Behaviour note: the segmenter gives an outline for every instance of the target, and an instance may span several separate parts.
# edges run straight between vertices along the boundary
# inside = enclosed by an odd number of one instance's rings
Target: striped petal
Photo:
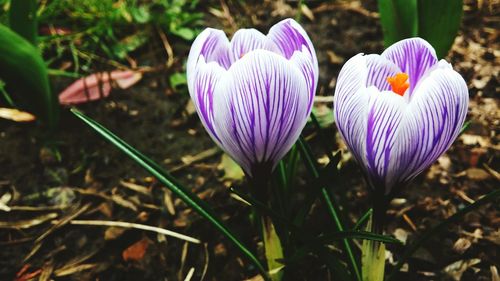
[[[409,75],[409,79],[410,87],[409,92],[411,97],[421,77],[433,66],[438,62],[434,48],[426,41],[420,38],[412,38],[408,39],[402,40],[392,45],[383,52],[382,56],[395,63],[401,70]]]
[[[384,186],[385,179],[389,172],[393,148],[396,141],[396,134],[400,125],[407,104],[404,98],[389,91],[380,91],[377,87],[380,79],[375,78],[381,77],[391,73],[390,71],[397,71],[397,67],[379,56],[372,55],[366,56],[359,54],[348,61],[343,67],[339,75],[334,100],[334,113],[337,126],[341,135],[352,152],[367,174],[372,187],[379,188]]]
[[[310,103],[312,103],[316,90],[319,73],[318,63],[314,47],[305,30],[293,19],[286,19],[272,26],[268,34],[268,38],[275,43],[282,55],[289,59],[297,65],[308,83],[310,99]]]
[[[308,96],[304,93],[308,92],[306,83],[299,69],[278,54],[264,50],[255,50],[234,63],[228,73],[221,78],[215,90],[214,105],[217,109],[214,114],[214,121],[217,125],[215,129],[223,149],[251,176],[259,166],[269,167],[269,172],[291,147],[298,137],[306,122]]]
[[[194,41],[190,50],[187,62],[187,68],[188,84],[189,82],[189,77],[194,71],[201,57],[203,57],[205,63],[215,62],[227,70],[233,61],[230,52],[230,43],[223,31],[210,28],[206,28],[203,32],[198,35]]]
[[[340,134],[355,157],[360,164],[364,163],[364,146],[363,139],[366,134],[366,125],[368,106],[368,95],[362,93],[365,88],[368,71],[365,58],[362,54],[358,54],[347,61],[342,68],[338,77],[334,97],[334,116],[337,127]]]
[[[371,54],[365,56],[366,62],[366,66],[368,70],[366,82],[366,87],[374,86],[380,91],[390,91],[391,89],[390,85],[387,81],[387,78],[395,75],[402,71],[391,61],[379,55]]]
[[[405,98],[388,91],[379,92],[375,87],[370,87],[365,94],[369,96],[366,125],[365,129],[366,131],[364,140],[365,148],[364,154],[365,158],[364,161],[369,178],[372,187],[385,189],[388,174],[391,174],[391,164],[394,160],[394,153],[393,155],[394,146],[397,141],[397,136],[407,105]]]
[[[252,28],[248,29],[240,29],[235,33],[230,42],[233,61],[238,60],[251,51],[258,49],[263,49],[275,52],[278,52],[277,46],[263,34],[255,29]]]
[[[467,113],[468,103],[468,90],[464,80],[448,63],[442,60],[424,76],[415,91],[408,107],[405,118],[398,136],[398,142],[395,148],[395,154],[392,166],[393,171],[387,183],[388,188],[399,182],[407,182],[427,168],[449,148],[458,135],[463,125]]]
[[[201,61],[198,65],[195,72],[191,74],[190,78],[192,82],[189,85],[189,91],[199,117],[207,131],[214,141],[219,144],[219,140],[215,131],[214,116],[214,108],[213,104],[215,88],[222,75],[228,72],[216,63],[212,62],[206,64],[201,57]]]

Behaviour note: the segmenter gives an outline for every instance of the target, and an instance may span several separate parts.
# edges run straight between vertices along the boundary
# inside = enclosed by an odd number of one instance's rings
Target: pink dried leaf
[[[116,71],[95,73],[77,80],[62,92],[59,96],[59,104],[66,105],[78,104],[96,100],[109,96],[112,86],[112,82],[115,82],[118,87],[125,89],[130,87],[139,81],[142,77],[141,73],[128,70],[125,71],[117,70]]]

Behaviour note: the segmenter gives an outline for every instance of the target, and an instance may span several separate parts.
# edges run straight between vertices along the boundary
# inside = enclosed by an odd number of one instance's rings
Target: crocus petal
[[[365,89],[367,75],[368,71],[365,58],[362,54],[358,54],[347,61],[342,68],[339,74],[334,96],[334,118],[340,134],[353,153],[359,163],[363,163],[364,156],[364,146],[363,139],[366,134],[365,126],[366,127],[368,100],[368,95],[359,94],[361,90]]]
[[[215,62],[205,63],[203,57],[199,60],[201,60],[196,69],[189,77],[192,82],[188,84],[190,96],[194,103],[199,116],[205,128],[214,141],[219,144],[218,138],[214,128],[213,115],[214,117],[214,109],[213,105],[214,93],[215,88],[222,75],[227,71]]]
[[[448,63],[442,60],[425,76],[416,89],[408,107],[404,122],[401,126],[401,130],[398,136],[398,142],[395,147],[395,156],[392,165],[392,174],[388,179],[387,187],[389,188],[397,182],[407,182],[420,173],[434,162],[449,148],[460,132],[467,113],[468,103],[468,90],[464,80]]]
[[[285,19],[273,26],[267,35],[269,39],[275,43],[282,55],[289,59],[297,65],[308,83],[311,105],[316,91],[319,72],[317,57],[312,43],[305,30],[293,19]]]
[[[420,38],[411,38],[409,39],[402,40],[392,45],[383,52],[381,56],[395,63],[401,70],[409,75],[410,91],[410,96],[411,96],[421,77],[438,61],[436,55],[434,48],[426,41]]]
[[[365,131],[365,136],[363,144],[365,144],[365,157],[364,161],[372,187],[384,189],[387,175],[390,173],[391,164],[394,158],[393,153],[393,148],[397,140],[397,133],[403,118],[407,103],[403,97],[387,91],[380,92],[374,87],[369,87],[366,92],[361,93],[369,96],[367,117]]]
[[[377,77],[389,74],[393,71],[397,71],[397,67],[378,56],[364,56],[360,54],[350,59],[343,67],[338,78],[334,99],[334,115],[339,132],[359,163],[363,164],[363,168],[367,174],[372,187],[378,188],[383,186],[390,167],[393,146],[396,140],[396,134],[400,125],[406,106],[405,98],[388,91],[381,91],[375,86],[379,83]],[[373,66],[380,65],[380,70]]]
[[[252,28],[247,29],[240,29],[235,33],[230,42],[233,61],[239,60],[243,56],[251,51],[258,49],[263,49],[275,52],[279,52],[276,45],[263,34],[257,30]]]
[[[210,28],[206,28],[203,32],[198,35],[194,41],[190,50],[187,62],[187,66],[188,84],[189,82],[189,75],[193,73],[201,57],[203,57],[205,63],[215,62],[227,70],[232,62],[230,51],[230,43],[223,31]]]
[[[364,56],[368,70],[366,82],[366,87],[374,86],[380,91],[390,91],[391,89],[390,85],[387,81],[387,78],[395,75],[402,71],[392,61],[388,60],[381,56],[373,54]]]
[[[305,115],[307,110],[308,96],[303,94],[309,92],[304,79],[298,68],[278,54],[264,50],[256,50],[249,53],[233,64],[228,73],[221,78],[215,90],[214,105],[217,109],[214,113],[214,121],[217,125],[215,129],[223,149],[252,177],[253,169],[259,164],[265,164],[273,168],[277,163],[291,147],[298,137],[306,121]]]

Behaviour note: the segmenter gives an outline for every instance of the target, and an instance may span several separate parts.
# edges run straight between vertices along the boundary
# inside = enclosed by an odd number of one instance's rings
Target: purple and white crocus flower
[[[263,171],[269,174],[282,157],[286,154],[297,139],[306,122],[311,110],[318,79],[318,63],[312,43],[303,28],[292,19],[286,19],[274,25],[266,36],[255,29],[241,29],[236,32],[230,42],[223,31],[210,28],[205,29],[195,40],[191,48],[187,63],[187,76],[189,92],[202,122],[212,139],[241,166],[249,177],[257,176]]]
[[[412,38],[397,42],[388,48],[380,55],[372,54],[368,55],[358,54],[345,63],[339,75],[334,98],[334,115],[339,132],[365,172],[372,188],[390,193],[393,188],[403,186],[428,167],[447,150],[458,135],[463,125],[468,109],[468,90],[464,79],[444,60],[438,61],[433,47],[422,38]]]

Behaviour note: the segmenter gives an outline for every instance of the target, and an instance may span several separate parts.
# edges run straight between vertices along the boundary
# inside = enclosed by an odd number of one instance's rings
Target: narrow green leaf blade
[[[454,41],[460,26],[463,10],[463,0],[449,0],[445,1],[427,0],[418,0],[418,35],[426,40],[435,48],[438,58],[442,58],[446,56]]]
[[[239,250],[248,258],[249,258],[262,274],[267,281],[268,277],[267,272],[255,255],[236,237],[215,214],[207,204],[194,194],[179,184],[170,174],[165,171],[157,164],[132,147],[101,125],[74,108],[70,111],[88,125],[103,137],[123,152],[138,164],[154,176],[177,196],[183,200],[186,204],[192,208],[211,223],[223,234],[236,245]]]
[[[403,39],[417,36],[418,32],[418,21],[417,0],[379,0],[378,5],[380,16],[380,20],[384,37],[384,45],[386,48],[394,43]]]
[[[35,46],[37,41],[37,19],[36,15],[37,9],[37,5],[36,0],[11,0],[9,12],[9,20],[10,28],[25,39]]]
[[[365,231],[340,231],[329,234],[322,235],[320,239],[323,243],[328,243],[334,241],[344,239],[358,239],[374,241],[386,243],[401,244],[402,242],[392,237],[384,235],[376,234],[371,232]]]
[[[58,113],[59,107],[57,99],[50,89],[46,66],[38,51],[33,45],[17,34],[5,26],[0,24],[0,79],[4,80],[7,86],[13,88],[9,92],[14,100],[14,103],[21,108],[34,114],[48,125],[51,129],[55,128],[58,118]]]
[[[320,175],[318,171],[310,148],[304,138],[301,135],[297,143],[299,148],[302,154],[302,158],[307,168],[313,177],[313,178],[318,179]],[[329,194],[325,187],[321,187],[321,193],[326,204],[329,212],[333,220],[338,231],[343,231],[344,227],[340,219],[335,206],[333,202],[333,198]],[[361,276],[359,268],[350,245],[350,241],[346,238],[342,240],[346,253],[347,253],[349,265],[353,275],[357,277],[355,278],[359,281],[361,280]]]

